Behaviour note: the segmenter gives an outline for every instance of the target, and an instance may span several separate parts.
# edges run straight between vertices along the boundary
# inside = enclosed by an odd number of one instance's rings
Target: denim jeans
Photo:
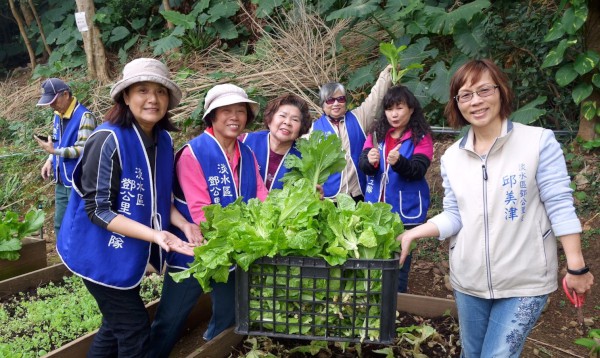
[[[398,293],[406,293],[408,290],[408,282],[409,274],[411,266],[412,258],[412,251],[406,258],[404,263],[399,271],[398,282]],[[419,225],[407,224],[403,226],[405,230],[409,230]]]
[[[497,299],[484,299],[462,293],[455,290],[454,293],[459,315],[459,321],[460,337],[462,345],[462,352],[461,357],[472,358],[487,357],[500,357],[504,358],[513,357],[518,358],[523,348],[526,338],[537,321],[547,300],[548,295],[528,297],[520,297]]]
[[[62,221],[67,207],[72,188],[67,187],[60,183],[56,183],[55,188],[55,213],[54,222],[55,234],[57,238],[59,233],[59,232]]]
[[[406,258],[402,266],[399,271],[398,280],[398,292],[402,293],[406,293],[408,290],[408,281],[411,264],[412,258],[412,254],[409,254]]]
[[[170,353],[180,336],[188,315],[196,304],[203,291],[197,280],[192,276],[178,283],[173,280],[169,273],[182,271],[178,269],[168,268],[164,278],[160,302],[151,328],[150,341],[150,352],[149,357],[154,358],[168,357]],[[231,271],[227,283],[212,283],[211,287],[212,315],[206,331],[202,337],[206,340],[210,340],[228,328],[235,324],[235,274]]]
[[[123,290],[108,287],[83,279],[85,286],[95,299],[103,316],[101,325],[88,352],[87,357],[147,357],[149,345],[150,322],[148,313],[140,296],[140,286],[130,289]]]

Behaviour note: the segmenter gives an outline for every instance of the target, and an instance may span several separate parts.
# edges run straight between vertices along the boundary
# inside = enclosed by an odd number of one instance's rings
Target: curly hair
[[[291,105],[297,107],[299,110],[301,115],[299,136],[306,134],[310,129],[312,122],[309,111],[309,107],[306,101],[294,94],[284,94],[268,102],[264,112],[264,125],[268,128],[272,120],[274,115],[281,106],[286,105]]]
[[[385,111],[400,103],[404,104],[414,110],[407,125],[407,129],[410,129],[412,133],[411,138],[412,142],[416,145],[424,135],[431,133],[431,128],[424,116],[422,108],[419,102],[412,92],[407,87],[400,85],[389,88],[384,97],[382,105],[384,110],[379,118],[369,128],[368,133],[376,132],[377,138],[383,139],[391,127],[386,116]]]

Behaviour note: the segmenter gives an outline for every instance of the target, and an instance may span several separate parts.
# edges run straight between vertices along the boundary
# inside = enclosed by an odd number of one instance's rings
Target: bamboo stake
[[[586,357],[582,356],[576,354],[572,352],[555,346],[529,337],[527,337],[527,340],[529,340],[537,344],[543,345],[559,351],[563,353],[567,354],[573,357],[581,358],[585,358]]]

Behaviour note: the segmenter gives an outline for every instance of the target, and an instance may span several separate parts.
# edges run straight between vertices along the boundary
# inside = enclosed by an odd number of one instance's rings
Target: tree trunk
[[[171,8],[170,5],[169,0],[162,0],[162,2],[164,10],[168,11],[172,9]],[[168,29],[174,29],[174,26],[172,22],[168,21],[167,20],[167,25]]]
[[[594,0],[588,0],[588,18],[585,24],[584,33],[585,48],[600,53],[600,31],[598,31],[598,26],[600,26],[600,1]],[[600,119],[597,114],[592,120],[587,120],[582,114],[580,116],[578,136],[587,141],[600,137],[595,131],[594,128],[596,124],[600,123]],[[592,94],[587,100],[595,101],[599,109],[600,107],[600,90],[594,86]],[[591,79],[592,74],[589,74],[589,79]]]
[[[23,21],[15,5],[14,0],[8,0],[11,11],[17,23],[22,37],[27,48],[30,59],[31,69],[35,68],[36,64],[36,60],[34,51],[29,40],[24,26]]]
[[[44,46],[45,49],[48,55],[49,56],[52,52],[47,42],[43,28],[36,9],[34,5],[32,0],[28,0],[28,3],[32,13],[33,13],[35,19],[39,29],[40,35],[42,39]]]
[[[106,54],[104,46],[101,39],[99,29],[94,25],[93,20],[95,13],[95,8],[93,0],[76,0],[77,8],[79,12],[84,12],[89,31],[82,32],[82,36],[87,60],[88,70],[88,74],[90,78],[98,80],[101,83],[106,83],[110,82],[110,78],[108,74]]]
[[[19,7],[23,16],[24,21],[27,26],[30,26],[33,21],[34,21],[34,17],[30,9],[27,5],[27,0],[19,0]]]

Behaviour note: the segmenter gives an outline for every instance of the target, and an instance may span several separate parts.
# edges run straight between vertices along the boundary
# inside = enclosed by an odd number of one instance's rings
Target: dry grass
[[[221,83],[234,83],[250,92],[270,99],[287,92],[296,93],[308,102],[315,118],[320,115],[321,109],[318,103],[319,86],[324,83],[338,80],[346,72],[365,64],[365,60],[373,59],[377,54],[358,53],[359,44],[365,38],[354,33],[347,33],[342,40],[344,48],[343,54],[338,54],[336,40],[339,34],[348,28],[348,21],[339,21],[330,27],[317,15],[307,11],[301,4],[288,12],[278,14],[271,18],[260,20],[248,13],[244,14],[246,21],[253,22],[251,28],[259,32],[256,37],[261,39],[255,43],[252,55],[238,56],[213,48],[170,63],[172,69],[178,68],[179,72],[174,76],[184,93],[184,98],[180,106],[172,111],[174,122],[188,118],[203,102],[206,91],[215,85]],[[39,98],[40,80],[25,85],[20,84],[16,87],[9,82],[0,84],[0,104],[6,102],[5,106],[0,106],[0,117],[15,120],[24,119]],[[110,86],[91,87],[90,98],[84,103],[100,118],[111,107],[112,101],[108,95]],[[190,69],[184,77],[182,68]],[[383,34],[377,33],[372,36],[383,38]],[[264,31],[266,27],[272,28],[270,32]],[[19,88],[18,93],[13,88]]]

